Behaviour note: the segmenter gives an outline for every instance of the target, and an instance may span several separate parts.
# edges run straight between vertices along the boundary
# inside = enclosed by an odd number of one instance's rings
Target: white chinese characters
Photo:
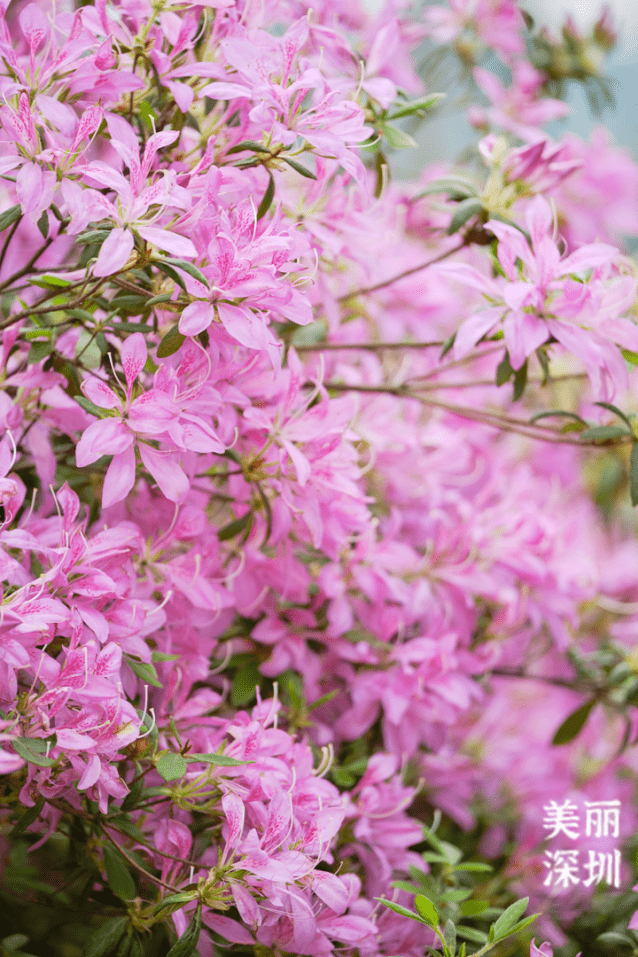
[[[585,887],[605,882],[610,887],[620,887],[620,872],[621,854],[617,848],[606,850],[590,849],[583,850],[577,849],[564,849],[546,850],[544,864],[548,872],[542,885],[565,891],[581,883]],[[594,840],[619,838],[620,832],[620,800],[584,801],[584,837]],[[544,807],[543,828],[548,832],[546,840],[551,840],[560,836],[574,842],[581,837],[582,817],[578,806],[568,799],[561,803],[552,800]]]

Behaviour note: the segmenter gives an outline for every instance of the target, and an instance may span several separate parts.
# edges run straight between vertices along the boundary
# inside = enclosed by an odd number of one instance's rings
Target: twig
[[[337,302],[343,302],[351,298],[376,291],[439,262],[445,259],[449,256],[465,248],[467,242],[463,241],[462,243],[443,253],[436,257],[417,266],[411,267],[392,277],[368,287],[362,287],[347,293],[337,298]]]

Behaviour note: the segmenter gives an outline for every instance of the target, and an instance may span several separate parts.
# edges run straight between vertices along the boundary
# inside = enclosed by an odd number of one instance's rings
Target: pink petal
[[[112,230],[102,245],[97,261],[93,267],[93,275],[100,277],[108,276],[121,270],[126,263],[134,247],[134,241],[132,233],[127,229],[119,227]]]
[[[102,380],[94,376],[89,376],[82,382],[81,387],[84,394],[89,400],[99,407],[106,409],[122,408],[122,404],[120,400],[110,387]]]
[[[161,452],[145,444],[140,444],[140,455],[145,466],[156,481],[160,489],[167,499],[174,502],[182,502],[189,491],[189,480],[173,456],[173,453]]]
[[[76,463],[80,468],[90,464],[103,455],[111,454],[116,455],[126,450],[133,441],[133,435],[120,419],[108,418],[92,423],[83,434],[76,447]]]
[[[128,448],[124,451],[114,456],[105,476],[104,482],[102,504],[103,508],[123,500],[132,488],[135,482],[135,456],[134,445],[132,440]]]
[[[129,398],[135,380],[143,368],[147,360],[147,348],[145,339],[142,333],[135,333],[126,339],[121,348],[121,360],[127,384]]]
[[[182,335],[189,336],[194,336],[206,329],[214,320],[215,313],[213,305],[208,302],[198,301],[192,303],[185,308],[181,316],[179,323],[179,331]]]
[[[79,791],[85,789],[96,783],[100,775],[101,769],[101,762],[98,754],[89,755],[86,767],[77,785]]]
[[[174,256],[182,258],[195,258],[197,255],[197,251],[192,241],[173,232],[154,227],[142,226],[138,226],[137,231],[141,237],[160,249],[169,253]]]

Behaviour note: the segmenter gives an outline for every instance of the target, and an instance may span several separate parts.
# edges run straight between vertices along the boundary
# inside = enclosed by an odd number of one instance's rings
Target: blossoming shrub
[[[543,812],[551,803],[622,801],[621,843],[635,832],[638,570],[632,506],[638,502],[636,269],[622,242],[638,225],[637,166],[598,129],[590,141],[549,139],[542,125],[568,112],[559,95],[572,80],[606,92],[597,64],[614,39],[608,14],[584,37],[568,22],[560,42],[535,26],[513,0],[457,1],[416,14],[396,0],[372,17],[352,1],[238,0],[12,3],[0,7],[0,566],[1,953],[42,957],[212,957],[216,954],[376,957],[505,953],[543,955],[636,948],[628,855],[612,879],[606,861],[552,875]],[[479,131],[471,160],[428,167],[410,185],[392,180],[393,157],[453,92],[424,84],[414,65],[424,42],[474,86],[469,118]],[[574,854],[589,852],[585,836],[565,833]],[[500,59],[501,77],[488,69],[488,51]]]

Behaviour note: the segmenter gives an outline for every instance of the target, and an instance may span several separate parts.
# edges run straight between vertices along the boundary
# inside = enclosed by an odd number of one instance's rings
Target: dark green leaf
[[[275,183],[274,178],[271,172],[269,172],[269,181],[266,190],[257,210],[257,220],[263,218],[270,208],[272,204],[275,194]]]
[[[13,828],[10,832],[9,836],[16,837],[23,833],[29,826],[37,820],[45,804],[45,799],[41,794],[34,806],[26,810],[21,816]]]
[[[496,385],[500,387],[510,380],[510,379],[514,374],[514,370],[511,365],[508,351],[507,350],[497,368],[496,377]]]
[[[598,936],[595,941],[596,944],[604,949],[612,952],[616,952],[618,948],[633,948],[633,941],[625,935],[614,932],[607,932]]]
[[[552,740],[552,744],[558,746],[566,744],[573,740],[580,732],[587,720],[592,709],[596,703],[596,699],[592,699],[582,705],[568,716],[562,723],[557,730]]]
[[[537,413],[530,418],[530,423],[533,423],[547,417],[567,417],[572,419],[586,427],[589,425],[582,417],[572,412],[560,410],[553,411],[546,411]]]
[[[0,942],[0,948],[9,953],[19,950],[29,941],[29,937],[26,934],[16,933],[3,938]]]
[[[115,949],[126,932],[128,924],[128,917],[123,916],[110,919],[91,936],[84,946],[83,957],[108,957]]]
[[[128,656],[125,659],[136,676],[145,682],[159,688],[163,687],[159,679],[155,668],[152,663],[138,661]]]
[[[46,241],[47,237],[48,239],[49,225],[48,215],[46,210],[44,210],[41,215],[36,224],[41,234]]]
[[[518,401],[523,395],[527,382],[528,363],[527,359],[520,368],[515,371],[513,387],[513,401]]]
[[[217,535],[219,541],[225,541],[234,537],[242,532],[251,525],[253,516],[250,510],[247,513],[218,530]]]
[[[165,334],[159,344],[156,353],[158,358],[165,358],[177,352],[185,340],[185,336],[179,332],[178,323]]]
[[[198,892],[195,890],[193,891],[186,891],[170,895],[162,899],[153,909],[153,914],[157,914],[166,909],[179,907],[197,897]]]
[[[631,422],[627,415],[620,409],[616,406],[610,403],[605,402],[601,402],[603,401],[594,403],[594,404],[604,408],[613,413],[623,420],[631,431],[632,426]]]
[[[104,866],[106,872],[108,887],[119,897],[125,901],[132,901],[136,896],[137,892],[134,880],[129,872],[125,862],[121,856],[112,845],[107,843],[103,846]]]
[[[447,231],[449,236],[454,234],[473,217],[480,213],[483,207],[481,199],[474,197],[470,197],[459,202],[455,207],[450,224]]]
[[[625,436],[629,434],[626,429],[620,426],[609,425],[593,427],[580,432],[580,436],[583,440],[597,442],[605,442]]]
[[[1,231],[12,225],[22,216],[21,207],[20,205],[16,205],[9,208],[0,215],[0,231]]]
[[[145,304],[147,308],[166,302],[171,301],[172,297],[172,293],[164,293],[159,295],[154,296],[147,300]]]
[[[156,761],[156,766],[157,770],[163,779],[168,782],[182,778],[186,774],[188,767],[186,759],[180,754],[172,752],[160,755]]]
[[[99,418],[103,410],[85,397],[80,395],[75,395],[75,400],[84,410]]]
[[[429,195],[447,194],[454,200],[461,200],[478,196],[477,190],[470,182],[460,177],[444,177],[429,183],[413,197],[413,201]]]
[[[469,897],[472,892],[472,888],[458,888],[443,892],[440,896],[440,900],[447,902],[459,902],[464,900]]]
[[[203,273],[194,265],[188,261],[171,257],[162,261],[172,266],[181,269],[204,285],[207,288],[209,288],[209,282]],[[160,265],[156,261],[155,265]]]
[[[231,701],[234,707],[242,707],[253,701],[256,696],[256,688],[260,683],[262,677],[260,673],[256,662],[251,662],[239,670],[234,677],[231,688]]]
[[[193,953],[197,945],[202,927],[201,904],[198,905],[194,915],[181,938],[170,949],[166,957],[190,957]]]
[[[633,442],[630,457],[630,467],[629,471],[630,487],[630,494],[632,506],[638,505],[638,443]]]
[[[455,332],[447,338],[443,344],[441,354],[440,352],[439,360],[443,359],[447,353],[451,350],[454,344],[456,336],[456,332]]]
[[[454,865],[454,870],[461,870],[471,872],[490,872],[493,870],[493,866],[481,862],[467,862]]]
[[[18,755],[30,763],[40,767],[50,767],[54,764],[54,760],[46,755],[47,744],[45,740],[36,738],[21,737],[12,740],[11,744]]]
[[[285,156],[279,157],[284,160],[287,164],[297,172],[303,176],[311,179],[316,180],[317,178],[315,174],[311,171],[301,164]]]
[[[238,766],[253,762],[235,759],[229,756],[221,754],[187,754],[184,759],[189,763],[193,763],[200,762],[216,766]]]
[[[439,920],[439,916],[437,910],[432,902],[424,894],[418,894],[415,898],[414,905],[420,917],[428,924],[432,927],[436,927]]]
[[[413,137],[398,127],[388,123],[383,125],[383,133],[390,147],[397,149],[416,148],[417,144]]]
[[[499,939],[508,934],[513,926],[517,923],[524,913],[529,903],[529,897],[518,900],[508,907],[493,925],[494,931],[495,939]]]
[[[238,144],[228,150],[226,155],[234,154],[242,151],[249,150],[255,152],[266,153],[270,153],[270,150],[266,147],[254,141],[246,140]]]
[[[144,834],[136,824],[126,816],[122,815],[112,819],[112,823],[113,827],[126,834],[126,835],[143,844],[146,839]]]
[[[176,269],[173,268],[168,262],[164,261],[154,260],[154,264],[164,273],[181,287],[186,292],[186,286],[183,278]]]

